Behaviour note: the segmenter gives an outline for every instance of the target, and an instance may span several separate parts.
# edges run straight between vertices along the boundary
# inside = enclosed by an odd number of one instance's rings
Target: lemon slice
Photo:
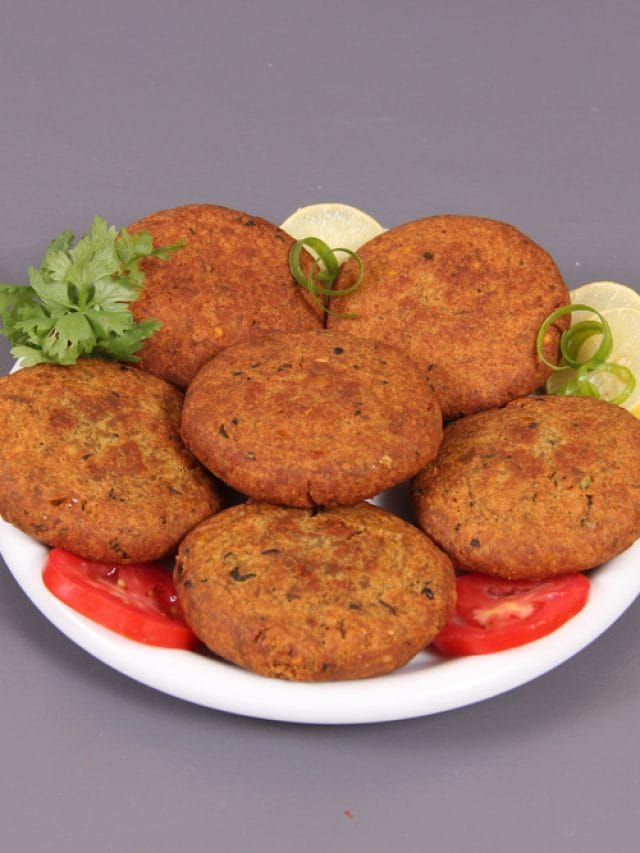
[[[610,326],[613,339],[613,350],[607,361],[626,366],[636,377],[637,385],[630,397],[621,405],[625,408],[638,410],[633,413],[640,416],[640,308],[617,307],[603,310],[599,309]],[[614,397],[621,389],[621,383],[612,375],[604,371],[593,376],[590,380],[604,399]],[[546,386],[547,393],[552,393],[577,375],[577,371],[571,368],[566,368],[552,374],[547,381]],[[596,335],[585,342],[578,355],[580,361],[586,360],[596,352],[600,342],[600,337]],[[572,315],[574,323],[591,316],[584,312],[576,312]],[[585,300],[591,306],[594,302]]]
[[[628,308],[640,310],[640,295],[630,287],[615,282],[599,281],[583,285],[570,292],[572,305],[582,303],[601,311],[617,308]],[[579,322],[581,318],[573,319],[573,323]]]
[[[373,217],[359,209],[342,203],[320,203],[299,208],[279,226],[294,239],[298,240],[313,236],[321,239],[331,248],[346,248],[356,252],[365,242],[386,231]],[[344,263],[349,257],[340,255],[337,260]]]

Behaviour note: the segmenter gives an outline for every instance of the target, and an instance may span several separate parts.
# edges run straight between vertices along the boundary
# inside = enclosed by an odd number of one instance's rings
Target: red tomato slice
[[[572,574],[540,581],[534,580],[509,581],[481,574],[469,574],[457,578],[457,599],[456,612],[433,642],[433,646],[445,656],[455,656],[491,653],[525,644],[552,632],[581,610],[588,601],[590,582],[584,574]]]
[[[43,571],[43,581],[47,588],[62,601],[85,616],[130,639],[156,646],[186,649],[193,649],[199,642],[184,620],[170,573],[157,563],[127,564],[107,564],[89,561],[61,549],[52,549]]]

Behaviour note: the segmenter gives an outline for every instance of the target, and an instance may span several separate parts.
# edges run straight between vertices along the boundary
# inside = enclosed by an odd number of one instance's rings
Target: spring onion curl
[[[631,370],[625,366],[609,362],[602,362],[585,374],[584,379],[586,382],[594,387],[588,377],[591,377],[600,372],[607,372],[615,376],[620,382],[624,383],[622,390],[615,396],[607,401],[615,405],[622,405],[631,395],[635,389],[636,385],[636,379]]]
[[[327,304],[329,298],[349,294],[357,290],[362,282],[363,274],[363,264],[359,255],[350,249],[342,248],[331,248],[321,239],[314,237],[308,237],[294,242],[289,254],[289,264],[291,272],[296,282],[306,289],[323,311],[329,315],[353,320],[357,315],[353,313],[341,313],[331,310]],[[338,275],[340,266],[336,256],[340,251],[355,259],[358,266],[358,275],[355,282],[349,287],[335,291],[332,286]],[[302,250],[306,247],[310,249],[317,255],[313,262],[307,275],[302,268],[301,261]]]
[[[636,377],[626,366],[607,361],[613,349],[613,338],[609,324],[602,314],[592,307],[582,304],[574,304],[561,307],[553,312],[545,319],[538,332],[536,346],[538,357],[545,365],[555,372],[570,367],[577,371],[575,376],[551,393],[557,396],[585,396],[601,399],[601,394],[593,380],[599,373],[609,373],[623,384],[622,390],[612,398],[606,401],[616,405],[621,405],[631,396],[636,386]],[[544,338],[550,326],[559,318],[577,311],[584,311],[597,315],[599,320],[584,320],[563,331],[560,342],[561,361],[556,365],[545,358],[543,351]],[[594,335],[600,335],[601,339],[596,352],[586,360],[580,360],[579,354],[584,344]]]

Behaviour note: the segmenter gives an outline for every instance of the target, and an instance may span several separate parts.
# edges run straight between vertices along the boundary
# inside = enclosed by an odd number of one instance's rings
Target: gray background
[[[33,2],[2,0],[0,7],[0,280],[24,281],[26,265],[38,261],[48,240],[65,227],[83,231],[96,211],[122,225],[154,209],[195,201],[222,203],[279,221],[300,204],[336,199],[363,207],[388,226],[434,212],[466,212],[506,219],[528,232],[553,254],[570,286],[601,278],[640,283],[638,244],[639,155],[638,60],[640,5],[630,2],[464,2],[431,0],[286,2]],[[640,613],[637,605],[589,649],[554,672],[508,695],[438,717],[366,727],[305,727],[242,719],[188,705],[139,686],[92,659],[47,625],[4,569],[0,574],[0,816],[5,851],[209,850],[225,851],[378,851],[491,852],[635,850],[640,753],[637,736],[640,711]],[[1,367],[9,368],[8,346],[0,343]]]

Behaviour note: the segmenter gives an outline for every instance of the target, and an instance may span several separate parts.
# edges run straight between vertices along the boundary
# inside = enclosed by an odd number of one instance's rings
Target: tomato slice
[[[522,645],[546,635],[562,625],[583,608],[588,600],[591,581],[583,574],[578,573],[542,580],[526,580],[510,581],[480,574],[469,574],[457,578],[457,599],[456,612],[433,642],[435,649],[447,656],[473,655],[495,652]]]
[[[43,583],[59,599],[88,618],[130,639],[155,646],[190,649],[198,645],[198,640],[184,620],[170,573],[160,565],[152,563],[128,564],[107,564],[86,560],[67,551],[55,548],[51,551],[43,571]]]

